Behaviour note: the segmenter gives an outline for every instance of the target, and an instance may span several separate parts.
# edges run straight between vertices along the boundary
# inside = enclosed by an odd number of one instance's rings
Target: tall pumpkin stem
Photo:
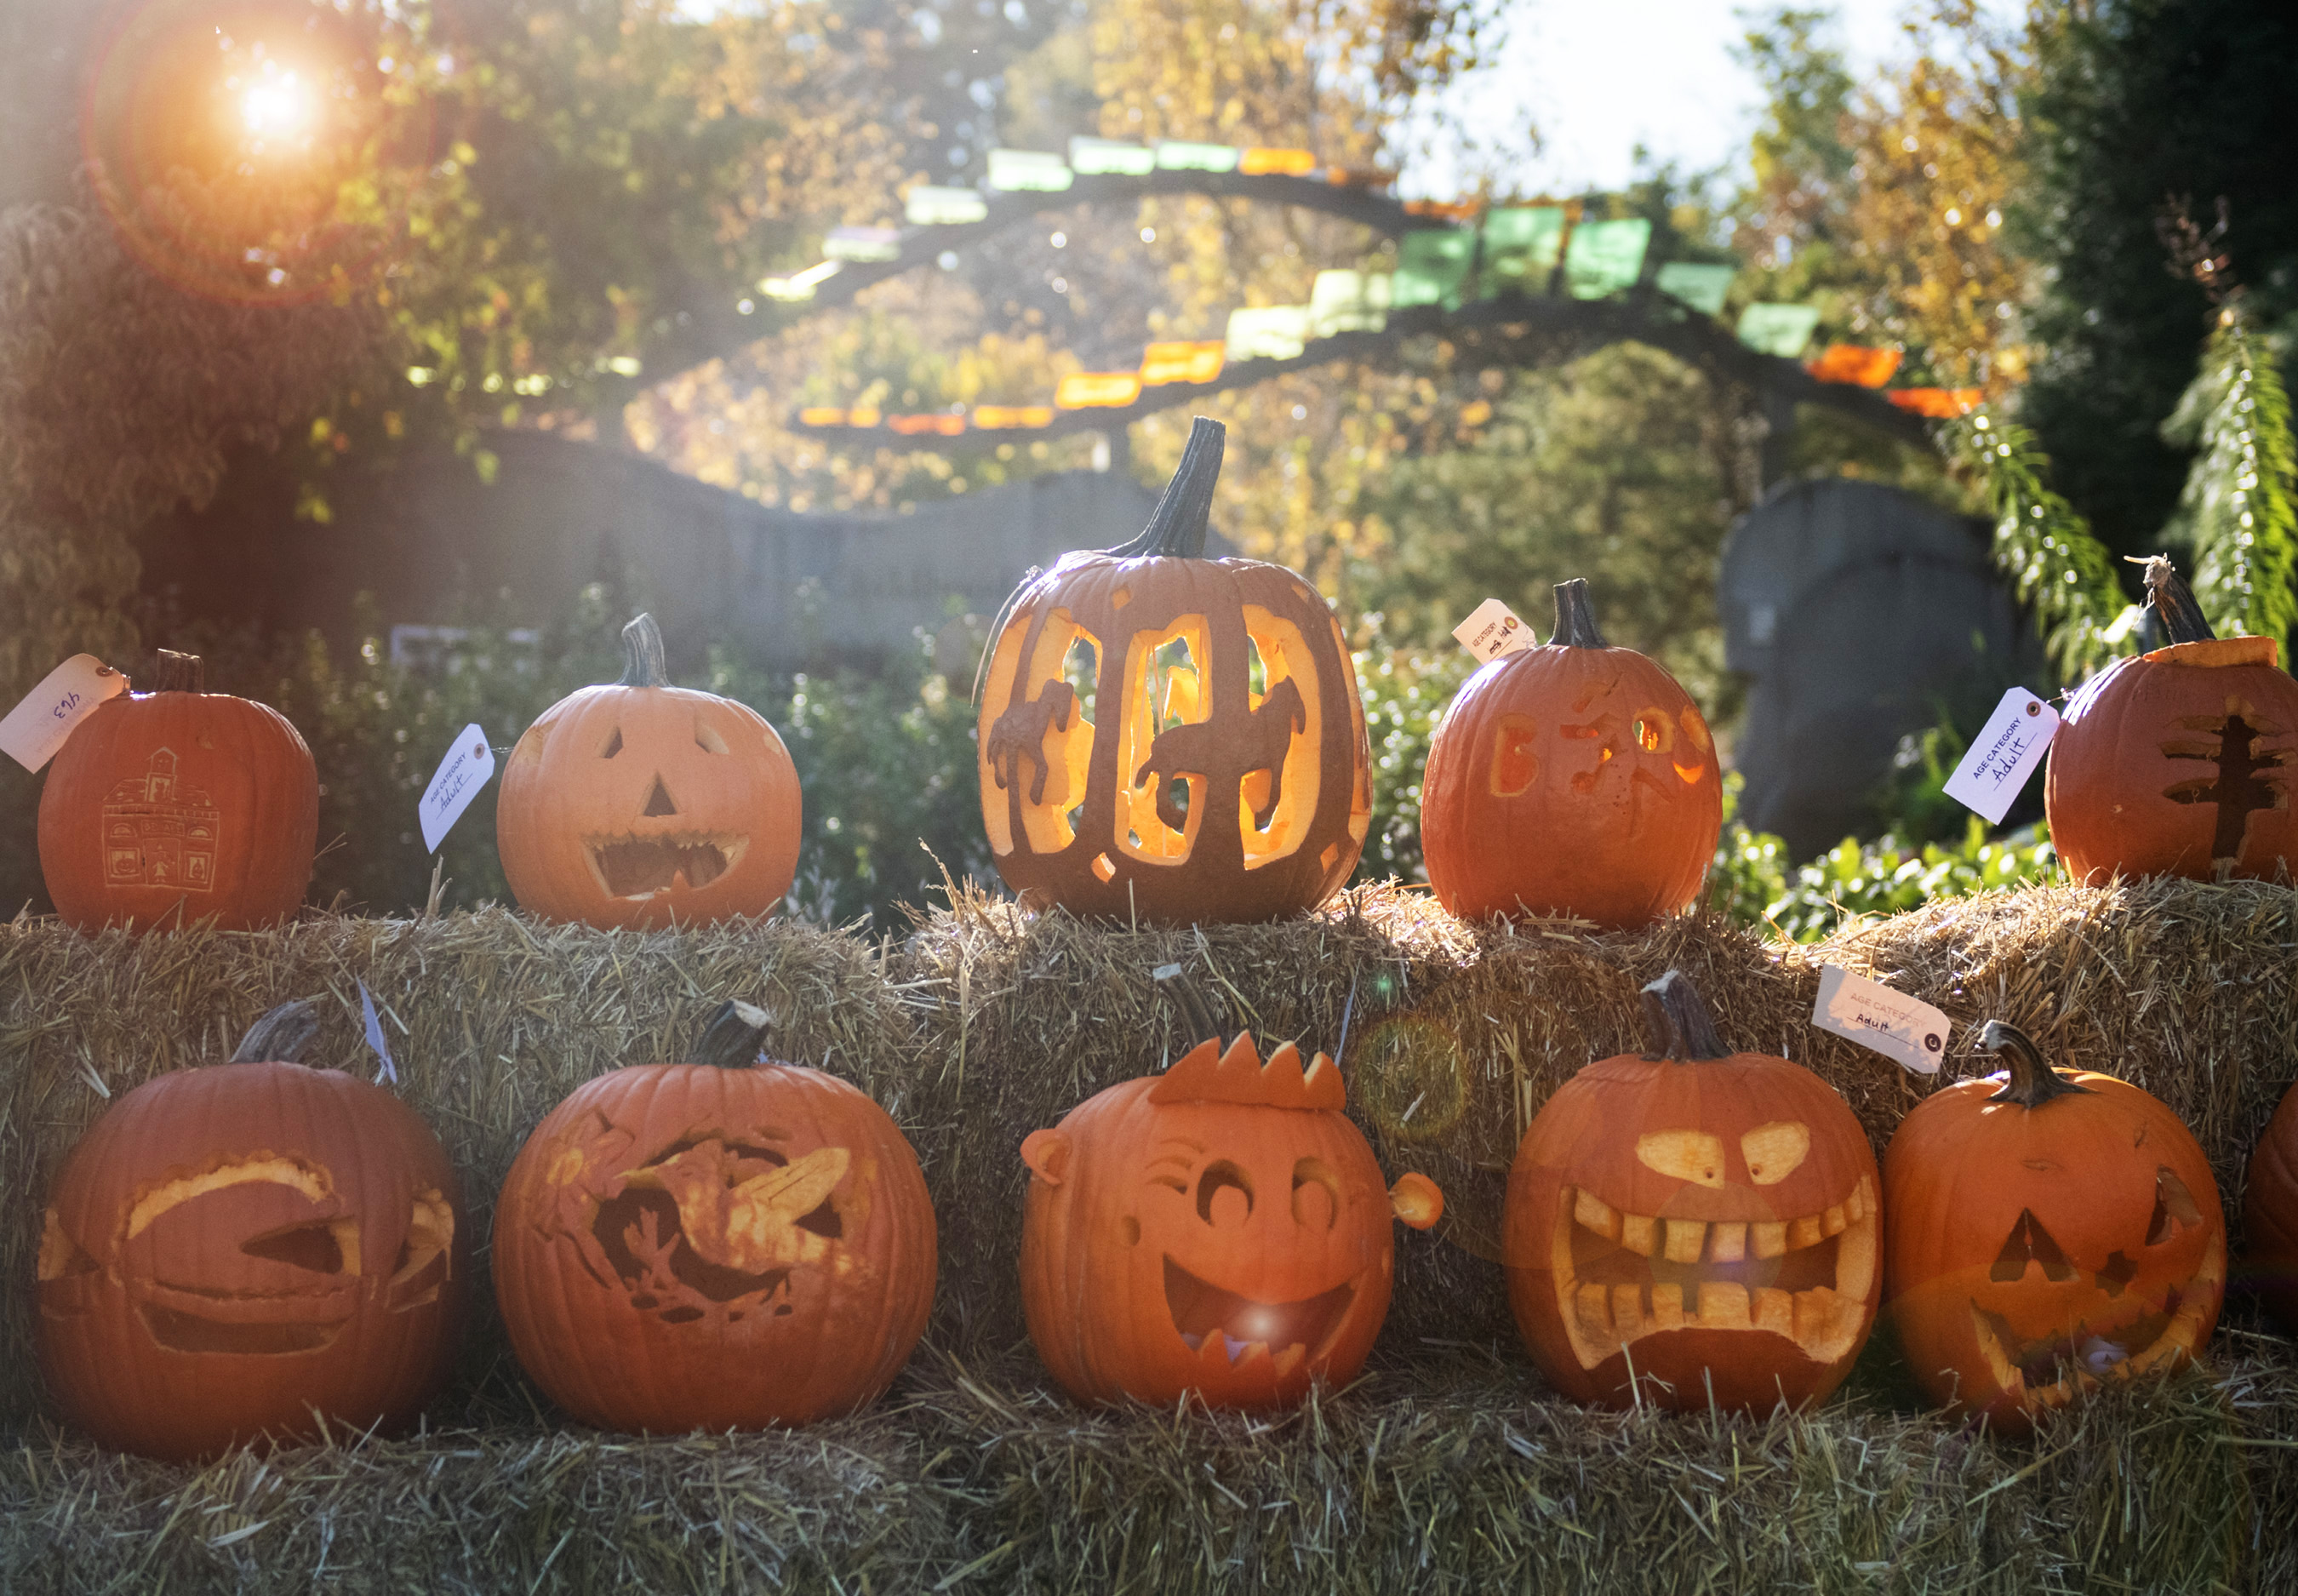
[[[228,1063],[304,1063],[306,1053],[318,1035],[318,1021],[315,1004],[310,1000],[295,1000],[275,1007],[259,1018],[246,1032]]]
[[[1586,580],[1575,578],[1554,586],[1555,630],[1550,645],[1603,649],[1609,646],[1598,627]]]
[[[753,1067],[760,1058],[765,1035],[773,1023],[773,1016],[763,1008],[730,998],[715,1011],[698,1044],[695,1063],[723,1068],[740,1069]]]
[[[1196,417],[1181,459],[1141,535],[1107,552],[1117,558],[1168,557],[1203,558],[1208,534],[1210,512],[1225,452],[1225,425],[1207,417]]]
[[[2144,564],[2143,582],[2149,603],[2153,607],[2173,644],[2214,640],[2215,634],[2187,584],[2178,575],[2170,559],[2160,555],[2132,562]]]
[[[203,661],[200,656],[165,649],[156,651],[156,664],[153,674],[152,690],[155,692],[171,692],[178,691],[197,693],[203,691]]]
[[[664,645],[659,628],[649,613],[641,612],[624,629],[621,634],[626,667],[618,685],[632,687],[663,687],[670,685],[665,668]]]
[[[1728,1058],[1732,1053],[1723,1044],[1708,1009],[1690,978],[1678,970],[1672,970],[1641,989],[1648,1046],[1644,1058],[1683,1063]]]
[[[2061,1096],[2089,1094],[2089,1089],[2062,1077],[2046,1062],[2033,1040],[2020,1029],[1998,1020],[1989,1020],[1983,1027],[1977,1046],[2004,1059],[2010,1077],[2006,1085],[1987,1100],[1990,1103],[2010,1103],[2031,1110]]]

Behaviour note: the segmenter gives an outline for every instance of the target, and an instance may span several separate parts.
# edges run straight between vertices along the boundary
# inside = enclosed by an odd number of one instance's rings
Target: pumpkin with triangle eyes
[[[549,918],[609,928],[653,929],[771,913],[781,903],[793,880],[799,845],[801,799],[794,764],[770,724],[736,700],[668,684],[660,633],[650,616],[641,614],[623,632],[627,669],[618,683],[583,688],[545,711],[522,736],[504,768],[498,804],[498,844],[506,878],[520,906]]]
[[[107,1446],[169,1460],[199,1459],[266,1435],[278,1441],[316,1439],[327,1422],[354,1430],[405,1426],[445,1379],[455,1350],[469,1269],[457,1178],[435,1135],[389,1091],[344,1073],[295,1063],[318,1030],[310,1004],[277,1008],[252,1029],[231,1063],[173,1071],[115,1101],[68,1157],[51,1194],[37,1262],[35,1332],[42,1369],[62,1414]]]
[[[1910,1112],[1893,1137],[1884,1162],[1886,1286],[1906,1357],[1917,1380],[1932,1400],[2016,1434],[2079,1392],[2195,1357],[2214,1327],[2226,1287],[2227,1248],[2223,1211],[2208,1160],[2170,1107],[2136,1086],[2101,1072],[2053,1071],[2023,1031],[1990,1020],[1978,1045],[2007,1058],[2008,1072],[1946,1087]]]

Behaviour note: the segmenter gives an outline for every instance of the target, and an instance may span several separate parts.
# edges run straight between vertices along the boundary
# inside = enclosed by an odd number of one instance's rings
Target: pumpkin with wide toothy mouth
[[[1365,1137],[1344,1115],[1344,1090],[1336,1067],[1320,1053],[1304,1071],[1297,1048],[1286,1043],[1263,1064],[1249,1035],[1240,1034],[1224,1053],[1217,1040],[1203,1043],[1165,1073],[1112,1086],[1025,1140],[1021,1154],[1032,1171],[1022,1235],[1021,1292],[1031,1337],[1049,1371],[1079,1401],[1167,1403],[1189,1392],[1212,1406],[1261,1410],[1297,1402],[1316,1381],[1343,1384],[1361,1367],[1385,1316],[1393,1275],[1392,1214],[1421,1229],[1441,1217],[1442,1195],[1425,1176],[1405,1174],[1389,1192]]]

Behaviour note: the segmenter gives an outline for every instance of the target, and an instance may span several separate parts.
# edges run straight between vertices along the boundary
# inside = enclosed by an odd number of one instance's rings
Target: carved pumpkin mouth
[[[587,838],[584,851],[603,889],[612,897],[642,899],[665,889],[702,888],[733,868],[747,849],[748,835],[698,832],[679,832],[649,836],[627,835]]]
[[[1292,1373],[1307,1358],[1321,1357],[1343,1323],[1354,1294],[1354,1285],[1347,1282],[1314,1296],[1284,1303],[1263,1303],[1217,1286],[1194,1275],[1168,1257],[1164,1261],[1165,1294],[1172,1321],[1185,1344],[1205,1361],[1223,1369],[1243,1368],[1256,1363],[1269,1364],[1278,1377]]]
[[[2136,1304],[2102,1320],[2081,1319],[2069,1328],[2023,1338],[2005,1317],[1971,1302],[1972,1325],[1978,1344],[1997,1384],[2006,1394],[2029,1407],[2057,1407],[2110,1377],[2128,1377],[2192,1353],[2209,1321],[2216,1317],[2215,1294],[2208,1288],[2224,1278],[2224,1244],[2214,1236],[2199,1271],[2188,1286],[2169,1287],[2160,1305]]]
[[[331,1320],[260,1319],[229,1319],[190,1312],[156,1302],[146,1302],[139,1306],[140,1318],[156,1344],[179,1352],[272,1355],[319,1350],[334,1344],[351,1318],[348,1313]],[[276,1311],[284,1304],[275,1300],[259,1305]]]
[[[1879,1211],[1870,1179],[1864,1175],[1852,1194],[1821,1212],[1785,1221],[1709,1221],[1623,1214],[1590,1192],[1565,1187],[1559,1197],[1550,1264],[1573,1352],[1584,1369],[1593,1369],[1646,1336],[1682,1330],[1766,1332],[1790,1339],[1814,1362],[1832,1362],[1851,1352],[1864,1327],[1878,1257]]]

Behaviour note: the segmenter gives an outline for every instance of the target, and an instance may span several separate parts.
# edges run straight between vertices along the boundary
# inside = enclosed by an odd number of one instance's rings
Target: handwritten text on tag
[[[1478,606],[1467,619],[1454,629],[1454,636],[1481,661],[1487,663],[1503,655],[1539,646],[1534,632],[1497,598],[1490,598]]]
[[[2001,821],[2041,761],[2061,719],[2046,702],[2021,687],[2008,690],[1945,784],[1944,791],[1994,824]]]
[[[1938,1071],[1950,1029],[1948,1018],[1936,1008],[1881,984],[1831,965],[1823,965],[1812,1023],[1894,1060],[1911,1071],[1930,1075]]]
[[[419,818],[427,851],[436,852],[443,838],[494,773],[495,760],[482,728],[472,724],[457,738],[419,801]]]
[[[79,720],[106,699],[128,690],[128,679],[90,655],[79,653],[55,668],[0,722],[0,748],[30,771],[38,772],[52,759]]]

